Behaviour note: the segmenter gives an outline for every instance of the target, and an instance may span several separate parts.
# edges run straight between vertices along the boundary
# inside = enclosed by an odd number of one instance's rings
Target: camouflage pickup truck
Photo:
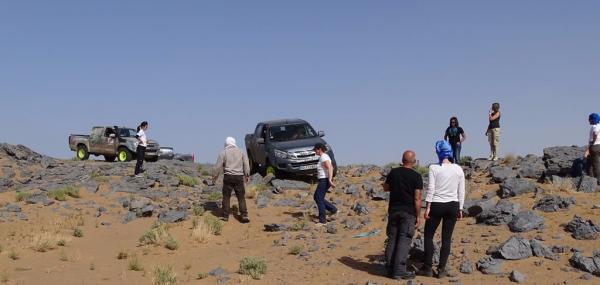
[[[135,158],[138,141],[136,137],[137,132],[132,128],[112,126],[98,126],[93,127],[90,135],[79,135],[73,134],[69,136],[68,140],[69,146],[72,151],[76,151],[76,157],[80,160],[87,160],[90,154],[96,156],[103,155],[106,161],[112,162],[116,158],[122,162],[129,161]],[[148,140],[148,145],[146,149],[145,156],[145,161],[158,161],[159,153],[160,148],[158,142],[152,140]]]

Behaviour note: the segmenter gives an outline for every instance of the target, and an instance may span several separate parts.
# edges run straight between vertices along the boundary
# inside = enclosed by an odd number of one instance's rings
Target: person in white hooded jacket
[[[223,198],[222,202],[223,210],[221,220],[228,221],[230,213],[230,200],[232,191],[234,191],[238,201],[240,214],[240,221],[243,223],[248,223],[249,221],[247,208],[245,198],[245,183],[248,182],[250,169],[248,159],[244,153],[237,147],[235,139],[231,137],[227,137],[225,141],[225,148],[219,155],[214,170],[213,182],[214,184],[221,174],[223,174],[223,190],[222,188]]]

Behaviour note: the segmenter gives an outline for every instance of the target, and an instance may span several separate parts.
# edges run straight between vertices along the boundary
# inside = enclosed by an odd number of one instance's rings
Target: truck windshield
[[[272,141],[288,141],[316,137],[316,133],[310,125],[306,124],[292,124],[294,125],[289,125],[273,126],[269,127],[269,139]]]
[[[134,137],[138,134],[137,133],[134,129],[122,128],[120,129],[119,130],[119,136],[122,137]]]

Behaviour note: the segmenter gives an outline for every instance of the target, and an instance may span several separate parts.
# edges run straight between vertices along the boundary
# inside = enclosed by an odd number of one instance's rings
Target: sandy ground
[[[155,221],[155,217],[138,219],[126,224],[121,224],[121,217],[127,212],[115,202],[115,194],[106,196],[107,188],[103,185],[99,192],[94,194],[83,191],[80,199],[68,198],[69,210],[58,203],[45,207],[18,202],[30,220],[0,223],[0,281],[9,284],[151,284],[155,265],[171,266],[177,277],[178,284],[219,284],[216,278],[211,276],[201,280],[196,279],[199,274],[221,267],[230,272],[227,284],[362,284],[372,281],[382,284],[406,284],[385,277],[383,268],[380,264],[385,236],[385,217],[387,202],[369,201],[371,224],[359,231],[344,230],[338,222],[338,234],[327,234],[323,228],[316,229],[311,222],[309,231],[290,232],[288,246],[275,245],[274,242],[281,240],[283,233],[269,233],[262,230],[265,223],[292,223],[302,216],[302,209],[279,207],[256,208],[254,201],[248,201],[251,223],[243,224],[231,218],[219,236],[212,236],[207,243],[198,243],[191,238],[192,218],[171,226],[170,231],[180,246],[175,252],[159,246],[139,246],[138,239]],[[439,280],[434,278],[416,277],[420,284],[448,284],[450,279],[459,279],[461,284],[509,284],[508,275],[490,276],[475,272],[469,275],[458,274],[458,266],[465,257],[475,263],[484,256],[487,248],[505,241],[512,235],[506,226],[493,227],[475,224],[474,218],[465,218],[457,224],[449,267],[457,274],[455,278]],[[559,225],[570,221],[575,213],[598,221],[600,210],[592,210],[593,205],[600,204],[600,194],[563,192],[548,185],[541,185],[549,193],[575,197],[578,203],[568,211],[552,213],[537,212],[546,219],[546,229],[522,234],[526,238],[541,237],[547,246],[562,245],[583,249],[587,256],[600,248],[600,241],[576,241]],[[526,284],[600,284],[600,277],[587,282],[579,278],[584,274],[568,266],[571,253],[561,254],[558,262],[535,257],[519,261],[504,261],[503,271],[507,273],[517,270],[527,275]],[[242,257],[263,257],[268,263],[267,273],[259,281],[237,273]],[[44,252],[37,252],[32,247],[32,239],[43,232],[50,232],[65,239],[67,245]],[[497,185],[486,185],[487,178],[479,176],[470,181],[469,194],[472,198],[496,189]],[[289,254],[290,248],[298,244],[307,249],[316,244],[320,248],[304,257]],[[93,201],[109,210],[105,215],[96,218],[91,208],[84,206],[86,201]],[[510,199],[522,204],[523,208],[531,208],[535,199],[529,195]],[[128,270],[128,263],[136,255],[145,270],[138,272]],[[375,229],[383,230],[378,236],[366,238],[352,238],[355,234]],[[0,193],[0,203],[15,201],[15,192]],[[72,237],[73,224],[82,224],[83,238]],[[350,202],[354,201],[349,195],[330,193],[327,197],[338,197]],[[286,191],[284,197],[298,197],[299,191]],[[121,251],[128,252],[128,259],[118,260],[117,256]],[[350,209],[344,206],[342,216],[349,215]],[[303,199],[313,199],[311,195]]]

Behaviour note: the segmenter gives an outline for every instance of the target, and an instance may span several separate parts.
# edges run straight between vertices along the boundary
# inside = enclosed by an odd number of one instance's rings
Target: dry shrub
[[[61,242],[61,244],[66,241],[66,237],[50,232],[44,231],[33,236],[32,243],[32,247],[35,251],[42,252],[46,252],[56,248]]]

